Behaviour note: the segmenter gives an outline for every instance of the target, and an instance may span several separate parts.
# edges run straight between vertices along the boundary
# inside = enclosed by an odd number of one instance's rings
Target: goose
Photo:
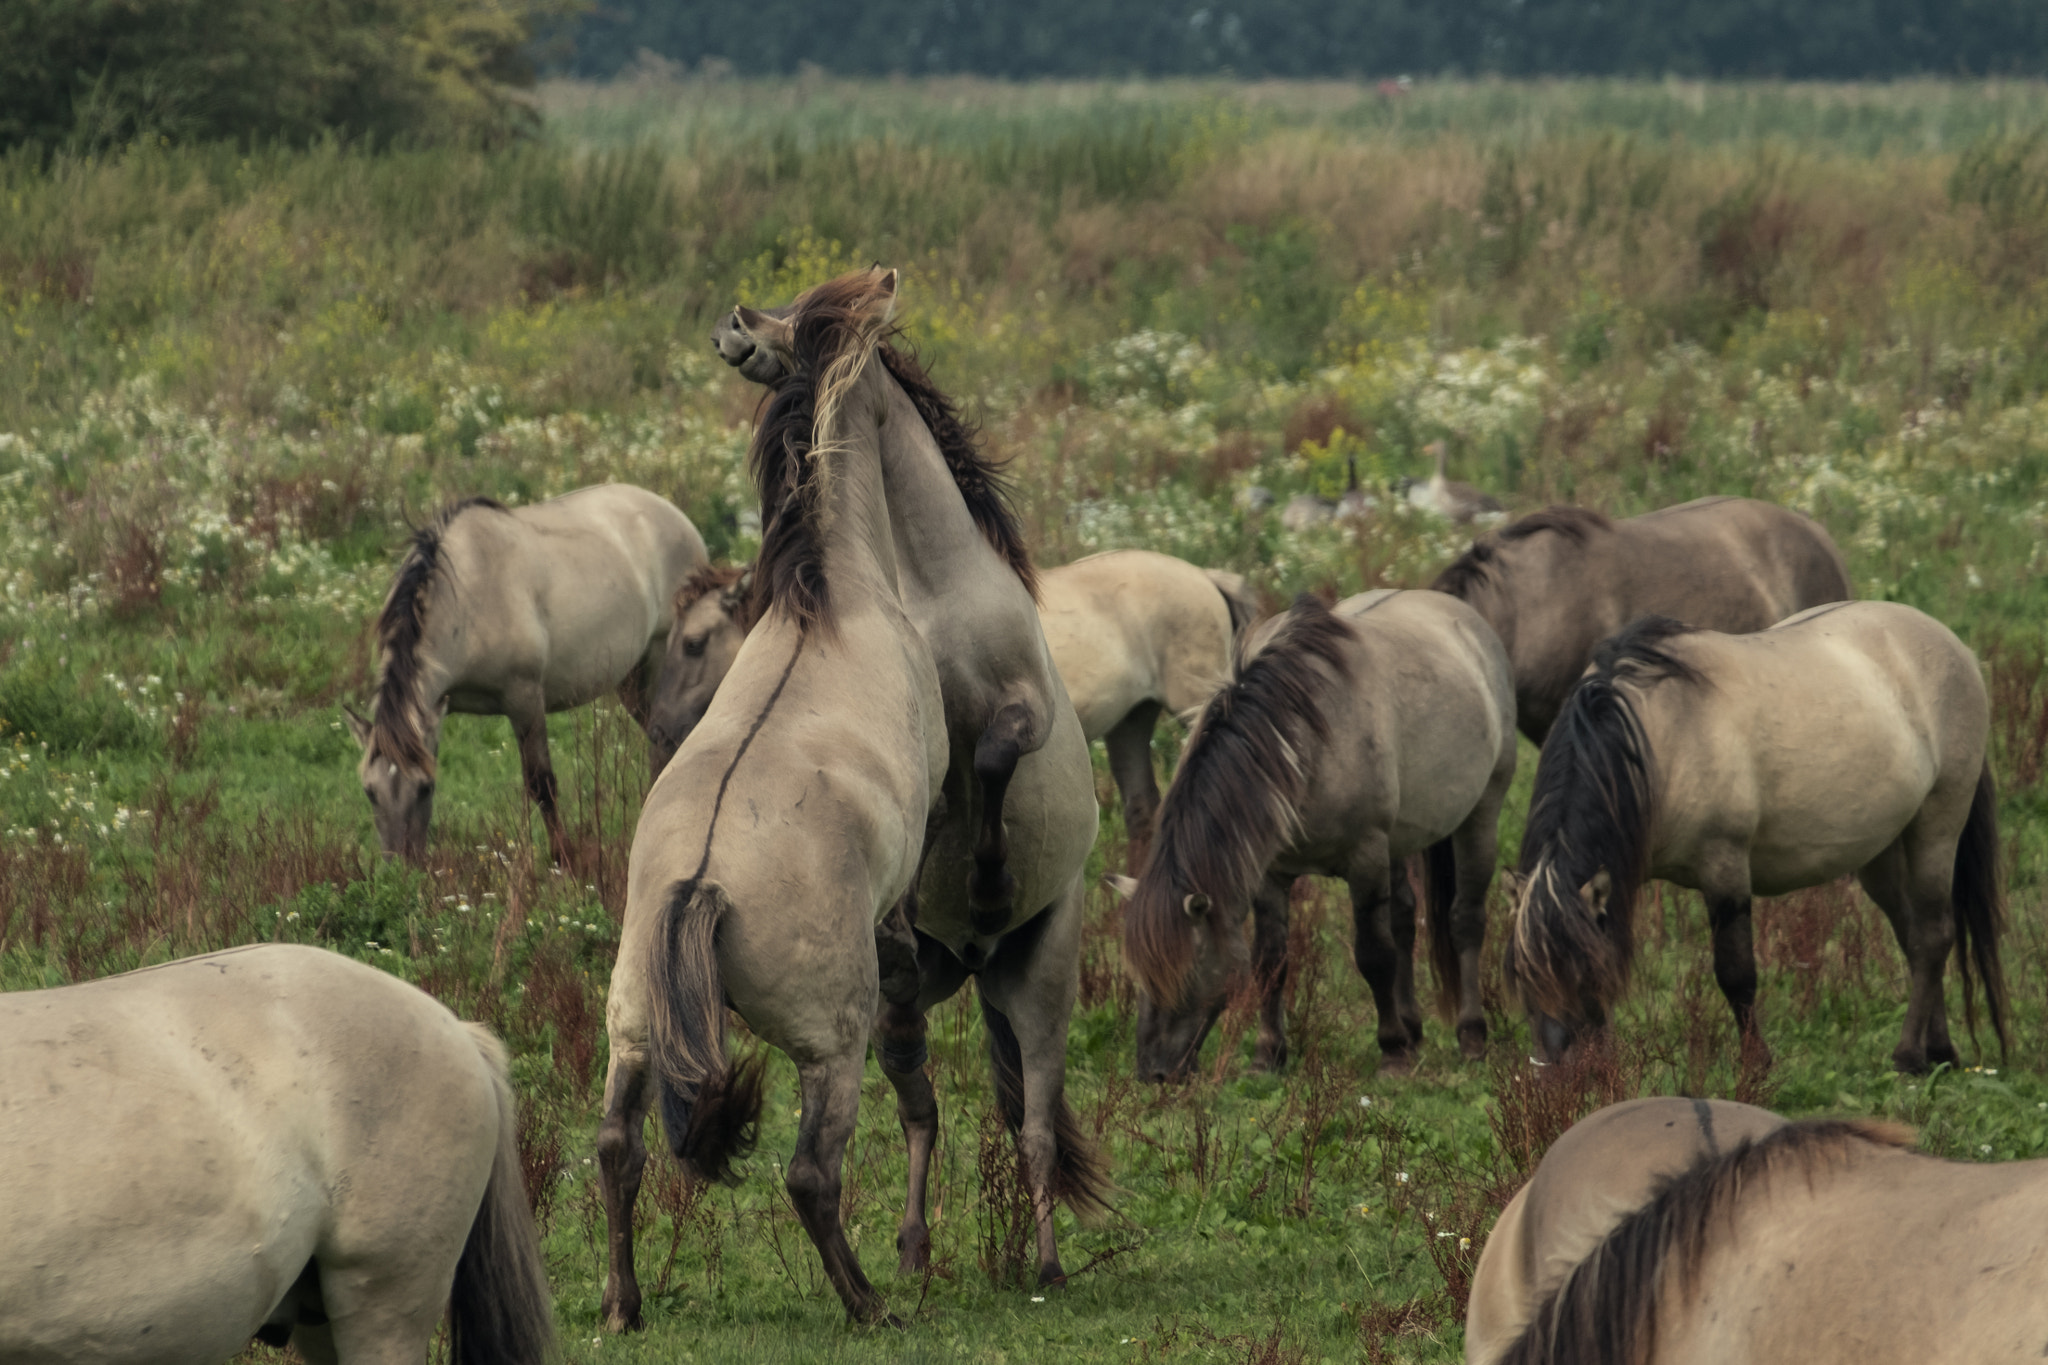
[[[1405,490],[1408,503],[1419,509],[1458,523],[1468,523],[1481,515],[1502,513],[1504,509],[1498,500],[1468,484],[1447,480],[1445,472],[1447,449],[1445,441],[1436,440],[1424,449],[1434,457],[1434,472],[1427,481],[1408,481]]]
[[[1354,519],[1362,517],[1377,508],[1379,499],[1363,490],[1359,484],[1355,455],[1347,455],[1347,487],[1336,503],[1332,513],[1339,519]]]

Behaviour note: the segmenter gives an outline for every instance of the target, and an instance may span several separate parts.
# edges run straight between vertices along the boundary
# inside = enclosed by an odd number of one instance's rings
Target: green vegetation
[[[511,1041],[570,1360],[1456,1360],[1456,1302],[1494,1209],[1574,1112],[1635,1091],[1743,1094],[1786,1109],[1897,1115],[1945,1155],[2048,1155],[2048,931],[2048,677],[2048,217],[2048,92],[2037,86],[1442,85],[1393,102],[1347,87],[865,85],[647,81],[546,90],[550,136],[499,150],[162,146],[0,163],[0,987],[51,985],[253,938],[319,941],[411,978]],[[1429,472],[1425,444],[1449,441],[1454,472],[1523,510],[1564,499],[1626,514],[1716,491],[1764,496],[1812,511],[1841,542],[1861,592],[1910,602],[1950,622],[1987,662],[2011,889],[2015,1055],[1915,1082],[1887,1069],[1905,996],[1900,958],[1874,908],[1838,885],[1759,908],[1770,1073],[1740,1074],[1696,896],[1663,891],[1645,917],[1649,953],[1612,1059],[1540,1081],[1496,987],[1493,1060],[1468,1067],[1437,1024],[1415,1077],[1376,1078],[1369,1008],[1330,888],[1300,888],[1290,1073],[1250,1076],[1247,1013],[1228,1014],[1195,1085],[1162,1093],[1130,1084],[1132,1013],[1106,892],[1093,897],[1069,1087],[1124,1189],[1118,1221],[1064,1233],[1072,1284],[1038,1302],[1015,1282],[1019,1220],[968,1003],[942,1007],[932,1032],[945,1129],[934,1179],[939,1275],[893,1279],[902,1161],[892,1105],[876,1072],[848,1169],[847,1215],[870,1272],[914,1325],[908,1336],[848,1332],[776,1178],[793,1136],[792,1073],[777,1060],[761,1150],[739,1190],[694,1192],[659,1165],[643,1198],[648,1333],[596,1341],[604,1239],[592,1172],[605,993],[645,763],[642,739],[615,705],[555,718],[553,736],[577,866],[553,873],[502,720],[450,719],[427,867],[381,864],[337,703],[370,693],[370,627],[407,520],[470,493],[525,502],[612,477],[674,496],[722,556],[750,552],[743,459],[757,396],[703,342],[712,316],[879,258],[903,266],[909,336],[1012,464],[1020,510],[1043,562],[1134,544],[1248,572],[1268,598],[1426,580],[1465,540],[1389,497],[1365,524],[1287,534],[1243,492],[1340,491],[1349,457],[1372,487]],[[1520,797],[1502,822],[1509,857],[1521,832]],[[1123,859],[1113,812],[1097,857]]]

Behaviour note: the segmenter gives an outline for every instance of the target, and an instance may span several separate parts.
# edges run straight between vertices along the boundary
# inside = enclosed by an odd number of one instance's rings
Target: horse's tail
[[[491,1075],[497,1099],[499,1134],[490,1177],[456,1268],[448,1308],[453,1365],[541,1365],[555,1357],[552,1293],[524,1183],[517,1133],[517,1106],[508,1079],[506,1050],[484,1026],[471,1024],[469,1028]]]
[[[1054,1117],[1055,1166],[1051,1181],[1052,1197],[1065,1201],[1079,1217],[1090,1218],[1109,1211],[1110,1182],[1102,1160],[1062,1094],[1056,1102]],[[1020,1044],[1007,1017],[981,996],[981,1005],[998,1101],[1006,1127],[1014,1136],[1024,1123],[1024,1088]]]
[[[1980,774],[1967,820],[1956,850],[1951,895],[1959,970],[1963,981],[1967,1025],[1975,1038],[1975,994],[1972,975],[1982,983],[1992,1024],[2003,1053],[2009,1044],[2006,1019],[2007,999],[1999,949],[2004,917],[2000,880],[1997,798],[1988,760]]]
[[[1451,911],[1455,895],[1457,866],[1452,840],[1447,837],[1429,846],[1420,859],[1424,900],[1426,908],[1430,954],[1436,980],[1440,1014],[1448,1022],[1455,1017],[1462,988],[1461,965],[1452,930]]]
[[[1225,602],[1229,617],[1233,648],[1242,638],[1246,630],[1258,619],[1258,606],[1243,575],[1230,571],[1210,569],[1204,571]]]
[[[692,879],[676,883],[660,916],[649,966],[649,1061],[658,1086],[664,1127],[671,1151],[703,1180],[730,1184],[738,1180],[731,1164],[751,1151],[757,1139],[762,1100],[763,1064],[759,1058],[734,1067],[726,1046],[726,998],[716,943],[719,926],[734,904],[716,882]]]

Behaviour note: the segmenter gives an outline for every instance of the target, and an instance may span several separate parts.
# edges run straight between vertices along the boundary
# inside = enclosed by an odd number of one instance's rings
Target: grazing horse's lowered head
[[[344,703],[343,719],[362,751],[357,775],[372,807],[374,824],[383,854],[416,861],[424,857],[432,814],[437,768],[436,756],[443,711],[416,707],[406,722],[381,723],[386,708],[376,707],[376,719],[366,718]]]
[[[677,595],[663,663],[649,710],[648,728],[653,772],[658,775],[704,715],[725,675],[729,672],[749,629],[748,598],[752,588],[752,565],[710,566],[691,575]]]
[[[1506,956],[1506,976],[1525,1004],[1540,1060],[1557,1061],[1585,1030],[1599,1026],[1627,983],[1633,954],[1633,914],[1637,891],[1647,876],[1655,801],[1651,770],[1653,758],[1635,707],[1619,685],[1669,679],[1705,686],[1703,676],[1661,646],[1691,629],[1667,617],[1645,617],[1600,647],[1589,670],[1569,695],[1544,748],[1534,783],[1518,868],[1504,880],[1515,910]]]
[[[1259,653],[1240,659],[1228,684],[1214,694],[1197,721],[1161,810],[1158,835],[1141,879],[1116,879],[1110,884],[1129,896],[1124,929],[1125,958],[1141,988],[1136,1069],[1142,1079],[1161,1081],[1186,1077],[1203,1040],[1249,965],[1243,920],[1274,854],[1295,830],[1311,754],[1331,737],[1321,698],[1328,678],[1349,678],[1352,666],[1343,645],[1354,637],[1353,627],[1315,598],[1304,596],[1276,623]]]

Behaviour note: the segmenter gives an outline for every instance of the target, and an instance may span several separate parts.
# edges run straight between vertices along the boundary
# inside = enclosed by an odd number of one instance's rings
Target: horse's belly
[[[1894,842],[1920,810],[1920,797],[1901,792],[1858,795],[1844,793],[1832,802],[1819,802],[1772,817],[1760,826],[1750,845],[1750,890],[1755,895],[1776,895],[1813,886],[1854,872],[1868,864]]]

